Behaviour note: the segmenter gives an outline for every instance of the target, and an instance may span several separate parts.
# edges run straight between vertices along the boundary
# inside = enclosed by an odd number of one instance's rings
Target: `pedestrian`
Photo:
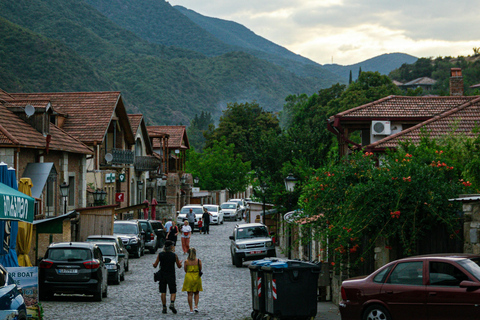
[[[202,284],[201,276],[202,268],[202,264],[201,260],[196,257],[196,248],[191,247],[188,252],[188,256],[184,263],[185,276],[183,285],[182,290],[187,292],[187,299],[189,306],[191,315],[195,312],[198,312],[199,294],[200,291],[203,291]]]
[[[178,313],[175,307],[176,290],[177,291],[175,271],[175,265],[180,269],[182,265],[182,262],[174,252],[172,251],[174,247],[172,241],[168,240],[165,243],[164,251],[160,252],[157,256],[156,261],[152,264],[155,269],[160,263],[160,270],[159,291],[161,294],[161,300],[163,307],[162,313],[167,314],[166,295],[167,285],[170,293],[170,304],[169,308],[174,314]]]
[[[167,234],[169,232],[172,225],[172,218],[168,218],[168,220],[164,225],[164,229]]]
[[[199,231],[201,235],[203,230],[203,225],[202,218],[199,218],[198,225]]]
[[[191,207],[189,211],[186,215],[187,220],[188,218],[188,222],[192,230],[192,234],[193,233],[195,224],[195,213],[194,215],[193,211]]]
[[[205,233],[209,234],[209,230],[210,220],[211,222],[210,216],[212,216],[213,215],[209,212],[208,212],[207,208],[203,208],[203,214],[202,216],[204,225],[203,230],[204,228],[204,235]]]
[[[190,247],[190,238],[192,229],[191,228],[189,224],[187,219],[185,219],[184,222],[184,224],[181,229],[182,234],[181,235],[181,239],[182,247],[184,254],[187,254]]]
[[[173,219],[172,223],[172,227],[171,225],[170,230],[167,234],[167,235],[166,239],[172,241],[173,243],[174,249],[173,247],[173,252],[175,252],[175,249],[177,241],[177,237],[179,232],[179,228],[177,226],[175,221]],[[168,225],[168,222],[167,223]]]

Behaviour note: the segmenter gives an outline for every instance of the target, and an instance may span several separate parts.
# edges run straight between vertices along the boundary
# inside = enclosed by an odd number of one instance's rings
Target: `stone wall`
[[[464,220],[464,253],[469,253],[480,254],[480,201],[476,201],[472,202],[467,202],[463,204]]]

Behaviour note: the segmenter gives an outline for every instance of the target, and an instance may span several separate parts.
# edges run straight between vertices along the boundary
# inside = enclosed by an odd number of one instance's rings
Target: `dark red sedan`
[[[352,320],[433,319],[437,320],[466,319],[480,319],[480,255],[458,254],[435,254],[437,255],[417,256],[393,261],[382,267],[367,277],[354,278],[343,281],[341,289],[342,299],[339,305],[342,320]]]

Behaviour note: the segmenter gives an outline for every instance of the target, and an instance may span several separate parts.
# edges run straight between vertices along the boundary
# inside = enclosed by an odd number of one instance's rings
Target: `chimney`
[[[450,87],[450,96],[463,96],[464,92],[464,86],[461,68],[451,68]]]

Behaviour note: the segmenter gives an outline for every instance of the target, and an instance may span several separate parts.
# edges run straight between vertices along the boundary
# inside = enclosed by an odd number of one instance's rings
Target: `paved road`
[[[154,269],[152,265],[157,255],[146,253],[142,258],[130,260],[130,270],[126,275],[126,280],[119,285],[108,285],[108,298],[104,298],[102,302],[95,302],[85,297],[68,297],[58,296],[52,301],[43,302],[45,320],[68,319],[72,320],[95,319],[185,319],[242,320],[251,319],[250,315],[252,310],[250,272],[247,267],[237,268],[231,264],[229,249],[230,241],[228,237],[232,234],[235,223],[226,221],[224,225],[212,225],[209,235],[194,233],[191,240],[191,245],[197,249],[197,254],[202,261],[204,274],[202,278],[204,291],[200,293],[199,314],[190,315],[187,300],[187,294],[181,290],[185,273],[183,269],[176,269],[178,291],[176,301],[177,315],[173,315],[170,311],[165,315],[161,313],[162,308],[157,283],[153,282],[153,275]],[[335,320],[340,319],[337,307],[330,303],[319,303],[318,308],[317,320]],[[179,239],[177,246],[177,251],[181,260],[185,260]]]
[[[181,292],[184,275],[183,268],[176,270],[178,290],[176,304],[178,312],[174,319],[185,319],[194,317],[198,319],[245,319],[249,317],[251,312],[251,294],[250,273],[248,267],[237,268],[231,264],[228,236],[233,233],[234,222],[225,222],[224,226],[211,225],[209,235],[194,233],[191,240],[191,245],[197,249],[197,254],[202,261],[204,274],[202,278],[204,291],[200,293],[199,314],[190,316],[186,292]],[[171,319],[175,316],[170,312],[166,315],[161,313],[160,295],[157,283],[153,282],[153,275],[154,269],[152,265],[156,258],[154,254],[145,253],[144,257],[130,260],[130,270],[126,275],[126,280],[119,285],[108,285],[108,297],[101,302],[95,302],[83,297],[57,297],[52,301],[42,302],[46,320],[61,319],[79,320],[84,319]],[[181,260],[185,259],[181,247],[180,241],[177,242],[177,251]]]

